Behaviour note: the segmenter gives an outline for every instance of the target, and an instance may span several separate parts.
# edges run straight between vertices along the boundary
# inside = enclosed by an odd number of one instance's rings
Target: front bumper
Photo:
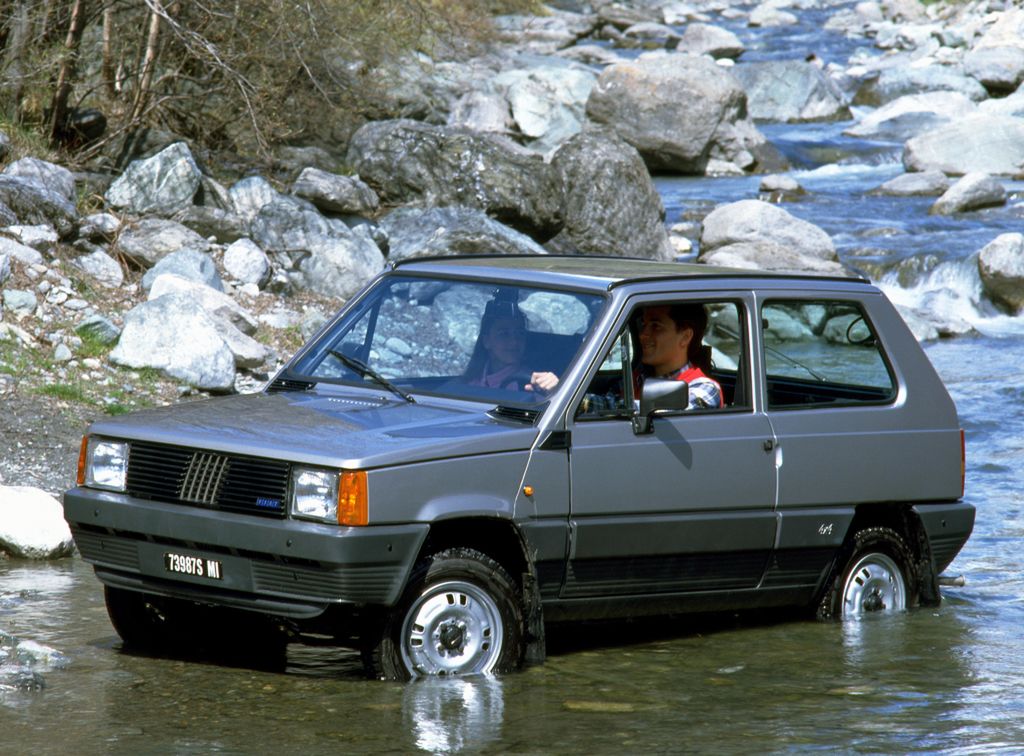
[[[392,606],[397,602],[429,529],[426,524],[350,528],[285,519],[270,519],[137,499],[121,494],[76,487],[64,494],[64,514],[83,559],[93,565],[102,583],[120,588],[300,618],[316,617],[333,604]],[[222,576],[218,579],[169,572],[164,562],[167,553],[220,562]]]

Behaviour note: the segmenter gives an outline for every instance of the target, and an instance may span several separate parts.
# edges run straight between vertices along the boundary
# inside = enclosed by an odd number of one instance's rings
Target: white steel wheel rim
[[[453,676],[491,672],[497,663],[502,647],[502,620],[497,604],[490,594],[471,583],[460,581],[449,581],[428,587],[412,604],[403,623],[401,641],[401,654],[406,667],[415,675]]]
[[[906,587],[902,572],[894,560],[886,554],[872,553],[864,556],[856,563],[847,576],[843,590],[842,617],[855,617],[882,611],[898,611],[906,608]]]

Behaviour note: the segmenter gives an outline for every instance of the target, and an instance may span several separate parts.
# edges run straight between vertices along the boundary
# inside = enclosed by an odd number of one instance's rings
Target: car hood
[[[341,392],[333,390],[272,394],[258,393],[189,402],[93,422],[89,434],[199,448],[244,455],[274,458],[330,467],[369,468],[443,458],[529,449],[536,437],[538,429],[524,422],[491,417],[483,406],[470,407],[426,399],[413,404],[363,391]]]

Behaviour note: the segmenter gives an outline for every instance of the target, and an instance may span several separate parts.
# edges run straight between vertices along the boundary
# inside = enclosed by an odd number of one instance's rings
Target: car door
[[[640,595],[755,588],[761,579],[775,535],[776,472],[773,435],[764,413],[755,410],[750,381],[750,328],[751,298],[738,293],[726,297],[693,299],[712,312],[705,343],[711,342],[722,368],[714,374],[721,382],[728,401],[725,408],[689,411],[655,419],[650,434],[635,435],[628,411],[623,408],[592,412],[587,394],[583,396],[571,422],[570,475],[570,551],[562,598]],[[635,300],[624,312],[615,332],[617,336],[587,379],[588,394],[601,395],[617,365],[630,358],[634,345],[628,329],[629,318],[645,304],[684,301],[683,298]]]

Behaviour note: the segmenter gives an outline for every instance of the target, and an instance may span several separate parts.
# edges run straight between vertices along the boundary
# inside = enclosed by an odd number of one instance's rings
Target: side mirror
[[[657,379],[648,379],[644,382],[639,402],[639,408],[632,418],[633,432],[637,435],[650,433],[653,429],[653,420],[654,416],[676,412],[685,411],[689,405],[689,395],[688,384],[684,381]]]

